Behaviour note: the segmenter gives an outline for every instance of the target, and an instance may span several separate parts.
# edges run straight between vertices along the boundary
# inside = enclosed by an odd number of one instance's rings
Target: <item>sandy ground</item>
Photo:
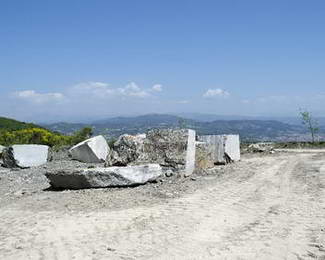
[[[207,175],[184,179],[174,177],[151,184],[128,189],[103,189],[76,191],[51,191],[40,168],[37,174],[27,170],[17,172],[0,169],[0,259],[199,259],[325,259],[325,153],[316,152],[300,153],[290,152],[264,156],[257,155],[244,157],[242,161],[234,165],[221,167]]]
[[[296,153],[325,153],[325,149],[322,149],[317,148],[313,149],[275,149],[275,151],[279,152]]]

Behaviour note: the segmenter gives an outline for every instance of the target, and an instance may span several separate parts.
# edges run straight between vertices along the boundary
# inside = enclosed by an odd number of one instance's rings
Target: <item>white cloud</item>
[[[117,89],[117,93],[122,96],[129,97],[136,97],[143,98],[151,96],[151,95],[149,92],[149,91],[142,89],[138,86],[137,85],[136,83],[132,82],[128,84],[123,88],[119,88]]]
[[[101,82],[85,82],[77,84],[69,89],[69,93],[70,95],[89,96],[87,97],[106,98],[116,93],[115,92],[115,91],[109,87],[109,84]]]
[[[151,96],[150,92],[154,89],[145,89],[138,86],[135,82],[131,82],[124,87],[116,88],[111,88],[108,83],[98,82],[86,82],[84,83],[80,83],[72,87],[69,91],[71,95],[76,95],[90,97],[94,97],[102,99],[102,98],[115,97],[124,97],[145,98]],[[156,88],[155,92],[158,92],[158,88]]]
[[[204,98],[223,97],[227,97],[231,94],[230,93],[226,91],[219,88],[215,89],[208,89],[203,95]]]
[[[156,84],[152,87],[152,91],[161,92],[162,90],[162,85],[158,84]]]
[[[32,90],[25,90],[23,91],[18,91],[14,93],[14,96],[20,99],[26,100],[35,103],[44,103],[56,101],[61,101],[66,97],[61,93],[37,93],[36,91]]]
[[[101,82],[90,82],[92,81],[88,82],[80,83],[75,86],[76,88],[85,89],[104,89],[108,87],[109,85],[109,84]]]

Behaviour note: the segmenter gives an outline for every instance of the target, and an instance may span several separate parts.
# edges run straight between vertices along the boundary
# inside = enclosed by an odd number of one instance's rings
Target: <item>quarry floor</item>
[[[0,168],[0,259],[167,259],[325,259],[325,153],[321,151],[291,152],[283,152],[267,155],[244,155],[242,161],[231,165],[218,167],[208,174],[183,179],[174,176],[148,185],[124,189],[103,189],[71,191],[57,191],[51,190],[43,174],[47,167],[64,167],[53,164],[35,169],[15,171]]]

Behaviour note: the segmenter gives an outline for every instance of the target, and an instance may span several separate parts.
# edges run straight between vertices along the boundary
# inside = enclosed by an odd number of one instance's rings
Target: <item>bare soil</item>
[[[123,189],[100,189],[55,191],[51,189],[43,173],[50,168],[59,167],[86,167],[82,164],[66,161],[54,161],[42,167],[16,171],[0,168],[0,259],[169,259],[325,259],[325,151],[301,152],[282,152],[266,155],[245,155],[241,162],[226,166],[219,166],[203,175],[195,175],[188,178],[170,177],[142,186]]]

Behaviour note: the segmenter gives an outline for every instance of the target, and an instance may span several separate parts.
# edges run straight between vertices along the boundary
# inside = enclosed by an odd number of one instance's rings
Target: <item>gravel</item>
[[[204,173],[194,174],[190,177],[186,178],[180,176],[176,174],[168,174],[154,182],[134,187],[124,188],[108,188],[73,190],[54,190],[49,184],[48,180],[45,176],[46,171],[50,170],[88,168],[102,166],[102,164],[88,164],[70,160],[54,160],[42,166],[25,169],[9,169],[0,167],[0,206],[7,206],[16,207],[21,209],[41,211],[51,210],[66,211],[91,211],[104,208],[115,209],[129,208],[141,205],[151,205],[165,202],[171,198],[177,198],[188,193],[192,193],[196,190],[212,184],[213,180],[218,182],[218,177],[222,176],[225,172],[229,172],[234,167],[240,167],[240,163],[226,166],[219,166]]]

